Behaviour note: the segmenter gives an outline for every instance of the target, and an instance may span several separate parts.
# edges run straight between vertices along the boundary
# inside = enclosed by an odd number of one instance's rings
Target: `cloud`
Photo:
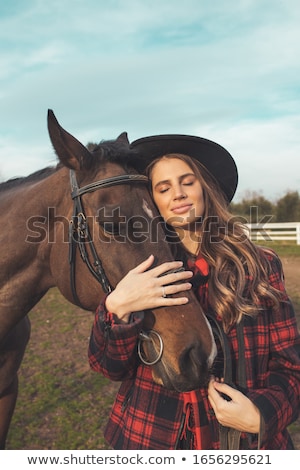
[[[175,1],[170,4],[159,0],[58,1],[21,0],[0,5],[0,172],[3,178],[29,173],[46,165],[54,159],[45,123],[47,109],[52,108],[63,126],[84,143],[117,137],[120,132],[127,130],[131,140],[150,134],[167,133],[197,134],[215,140],[238,156],[240,169],[240,188],[262,190],[276,197],[281,188],[299,188],[298,168],[299,142],[296,131],[299,123],[299,91],[300,59],[298,54],[300,9],[299,1],[255,0],[201,2],[197,0]],[[278,164],[283,158],[288,163],[280,172]],[[288,173],[292,160],[297,161],[292,172]]]
[[[233,156],[237,164],[239,172],[239,183],[236,198],[240,199],[249,191],[259,192],[271,200],[275,200],[283,196],[286,192],[300,189],[300,164],[298,156],[300,152],[300,136],[298,131],[300,124],[300,117],[296,116],[292,118],[288,117],[264,121],[247,121],[234,126],[223,129],[213,127],[204,129],[205,135],[214,140],[221,143]],[[199,133],[196,128],[195,133]]]

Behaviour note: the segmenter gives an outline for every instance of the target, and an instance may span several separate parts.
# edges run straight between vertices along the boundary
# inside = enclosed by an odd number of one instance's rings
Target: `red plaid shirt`
[[[103,302],[97,310],[89,344],[89,360],[91,368],[112,380],[122,382],[110,415],[105,431],[105,437],[113,449],[176,449],[183,432],[185,398],[186,394],[168,390],[153,381],[150,367],[140,363],[137,353],[137,341],[143,322],[143,313],[133,314],[129,324],[118,324],[115,320],[114,315],[106,311]],[[297,418],[299,411],[300,381],[300,338],[293,308],[285,292],[281,263],[277,256],[268,251],[268,256],[272,265],[272,272],[269,280],[271,285],[284,293],[286,301],[281,304],[280,311],[276,312],[269,306],[262,302],[263,308],[255,319],[245,316],[244,332],[247,385],[246,394],[259,409],[264,421],[261,449],[292,449],[293,446],[286,427]],[[208,400],[206,387],[194,392],[193,409],[204,435],[210,432],[204,448],[219,449],[218,423]],[[231,346],[234,363],[238,358],[238,345],[236,328],[232,328],[227,335]],[[202,306],[207,307],[207,282],[198,288],[198,298]],[[257,448],[258,436],[246,434],[248,448]],[[196,274],[199,269],[196,265],[203,269],[197,261],[194,269]]]

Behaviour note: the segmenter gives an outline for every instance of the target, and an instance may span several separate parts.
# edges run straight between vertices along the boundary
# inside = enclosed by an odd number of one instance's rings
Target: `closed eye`
[[[167,192],[170,188],[170,186],[166,187],[161,187],[158,192],[162,194]],[[182,182],[181,185],[184,186],[191,186],[193,185],[195,181],[194,180],[192,181]]]
[[[101,221],[103,222],[99,222],[100,225],[104,231],[105,232],[110,235],[119,235],[120,233],[120,225],[119,223],[111,222],[107,222]]]
[[[179,183],[183,186],[190,186],[194,185],[194,184],[197,179],[195,175],[193,174],[186,174],[179,178]],[[165,180],[167,181],[162,181],[158,183],[155,187],[156,191],[161,194],[166,193],[172,186],[169,181]]]
[[[196,179],[197,178],[193,175],[190,175],[186,176],[182,179],[181,184],[185,186],[191,186],[195,183]]]
[[[104,207],[100,208],[98,211],[97,221],[99,225],[103,231],[107,236],[116,236],[120,235],[122,223],[124,224],[125,220],[124,216],[121,216],[120,211],[120,206],[108,209]]]
[[[159,193],[164,193],[168,191],[169,190],[169,186],[168,188],[161,188],[159,191]]]

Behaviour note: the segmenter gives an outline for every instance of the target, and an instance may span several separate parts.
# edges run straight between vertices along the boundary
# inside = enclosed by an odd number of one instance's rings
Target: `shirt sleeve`
[[[266,381],[267,387],[249,391],[247,395],[260,411],[262,418],[262,432],[260,437],[262,445],[278,433],[283,431],[289,424],[296,420],[299,414],[300,400],[300,338],[293,306],[287,295],[284,284],[284,279],[281,261],[274,253],[271,259],[271,264],[272,268],[270,276],[270,284],[277,289],[281,291],[283,295],[283,299],[278,310],[269,308],[269,338],[270,346],[268,370]]]
[[[143,312],[137,312],[131,315],[129,323],[124,323],[118,322],[116,316],[105,309],[105,298],[100,304],[97,309],[92,329],[89,343],[88,354],[89,363],[92,370],[102,373],[105,377],[115,381],[121,381],[129,379],[133,377],[138,363],[137,348],[137,343],[139,335],[142,329],[144,314]]]

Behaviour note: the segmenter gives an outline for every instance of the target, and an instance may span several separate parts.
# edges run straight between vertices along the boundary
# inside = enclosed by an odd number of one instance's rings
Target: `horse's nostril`
[[[186,377],[192,382],[197,384],[198,387],[201,384],[206,382],[208,369],[207,364],[207,358],[200,343],[196,343],[191,345],[181,354],[180,361],[180,365],[181,373]]]

